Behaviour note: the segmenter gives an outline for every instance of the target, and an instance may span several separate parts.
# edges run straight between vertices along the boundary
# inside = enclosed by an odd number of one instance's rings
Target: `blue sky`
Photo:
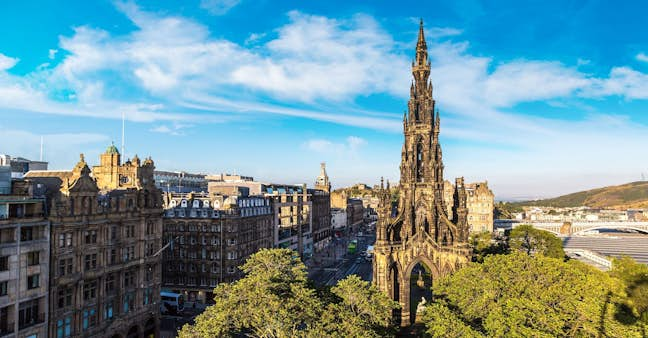
[[[45,141],[45,157],[54,169],[71,169],[81,152],[93,161],[112,142],[121,143],[121,114],[126,114],[126,156],[152,156],[158,169],[197,172],[238,172],[266,181],[312,184],[323,160],[335,187],[360,182],[377,183],[381,175],[396,181],[402,143],[401,118],[406,107],[419,17],[424,19],[431,61],[434,93],[442,118],[441,135],[447,179],[464,175],[468,181],[488,180],[498,199],[552,196],[587,188],[638,180],[648,169],[648,45],[644,17],[648,6],[644,2],[574,1],[489,2],[471,1],[403,1],[395,2],[198,0],[118,2],[104,1],[30,1],[0,2],[0,153],[38,158],[41,135]]]

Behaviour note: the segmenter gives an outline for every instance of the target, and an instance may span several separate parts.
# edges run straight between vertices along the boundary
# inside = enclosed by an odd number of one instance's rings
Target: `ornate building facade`
[[[317,252],[328,246],[331,240],[331,198],[330,194],[331,190],[331,185],[326,170],[326,165],[322,161],[320,169],[320,175],[316,178],[315,185],[315,189],[310,189],[309,194],[311,195],[312,203],[311,213],[312,211],[313,235],[313,248],[314,252]]]
[[[466,183],[465,186],[467,197],[467,201],[468,215],[467,219],[470,233],[493,232],[494,222],[494,195],[488,186],[488,182],[484,182]],[[445,181],[445,198],[446,202],[452,202],[454,198],[454,186],[450,181]],[[452,215],[451,207],[452,203],[448,203],[448,212]]]
[[[176,292],[184,293],[190,302],[209,303],[213,301],[213,289],[220,283],[234,282],[242,276],[239,266],[243,264],[249,256],[263,248],[271,248],[273,244],[273,212],[270,198],[262,196],[229,196],[213,193],[166,193],[164,199],[165,210],[163,231],[165,244],[173,241],[173,245],[163,253],[163,286]]]
[[[50,250],[50,227],[44,212],[45,200],[35,185],[23,180],[12,180],[7,176],[5,181],[10,187],[9,191],[0,192],[0,337],[47,337],[48,301],[48,286],[50,266],[49,254]]]
[[[408,103],[408,112],[403,118],[404,141],[400,169],[400,194],[397,210],[393,210],[389,192],[389,182],[386,189],[381,181],[380,202],[373,264],[374,278],[373,283],[401,305],[398,315],[402,326],[409,326],[415,318],[415,312],[412,308],[416,301],[411,298],[410,281],[415,266],[423,265],[427,274],[425,278],[435,278],[451,273],[469,261],[470,249],[467,242],[468,234],[466,195],[463,178],[457,178],[452,211],[454,222],[449,219],[444,198],[444,187],[442,153],[439,141],[440,121],[438,110],[435,115],[435,104],[432,84],[429,80],[430,68],[422,23],[421,21],[416,49],[416,57],[412,64],[413,81],[410,90],[410,99]]]
[[[142,162],[136,157],[122,164],[120,155],[116,147],[110,146],[102,156],[100,165],[90,169],[83,156],[72,171],[30,171],[25,177],[46,187],[51,228],[51,269],[49,301],[49,337],[151,337],[159,335],[159,313],[161,270],[159,250],[162,242],[162,206],[161,191],[155,187],[153,178],[154,164],[150,158]]]

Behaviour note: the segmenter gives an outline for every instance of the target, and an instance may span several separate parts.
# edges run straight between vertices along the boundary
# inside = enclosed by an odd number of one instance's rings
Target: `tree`
[[[495,254],[506,254],[508,250],[506,243],[502,241],[497,238],[493,238],[493,234],[489,232],[481,232],[479,233],[472,234],[469,240],[473,251],[473,261],[479,262],[483,262],[484,257]]]
[[[393,335],[395,331],[392,325],[392,311],[400,305],[390,299],[385,294],[369,283],[360,279],[357,275],[351,275],[337,284],[331,291],[337,298],[327,305],[318,329],[312,337],[382,337]]]
[[[559,258],[565,258],[561,240],[550,232],[534,228],[530,225],[521,225],[511,230],[508,243],[511,250],[516,250],[524,252],[530,255],[541,254],[548,257]]]
[[[251,256],[242,267],[245,277],[231,284],[221,284],[214,289],[215,303],[197,317],[195,326],[185,325],[180,333],[180,337],[234,337],[242,334],[257,337],[305,337],[304,332],[311,328],[320,316],[322,306],[313,289],[307,287],[306,268],[294,251],[287,249],[264,249]]]
[[[518,337],[595,336],[640,337],[638,325],[627,325],[615,319],[616,307],[627,299],[621,281],[578,261],[565,261],[540,255],[532,256],[517,251],[507,255],[493,255],[485,258],[483,264],[472,263],[452,275],[434,281],[435,301],[426,310],[424,317],[428,334],[434,337],[459,336]]]
[[[325,290],[315,290],[307,279],[306,268],[294,251],[287,249],[264,249],[252,255],[242,267],[245,277],[231,284],[221,284],[214,290],[215,304],[207,308],[205,312],[197,317],[195,325],[185,325],[180,332],[180,337],[236,337],[240,336],[263,337],[315,337],[334,336],[357,337],[380,337],[390,332],[390,322],[392,310],[399,306],[375,287],[353,275],[341,281],[329,291]]]
[[[638,263],[633,259],[627,256],[613,259],[612,269],[609,272],[611,276],[620,279],[625,283],[628,296],[628,301],[624,304],[627,312],[636,319],[641,320],[644,324],[648,324],[648,265]]]

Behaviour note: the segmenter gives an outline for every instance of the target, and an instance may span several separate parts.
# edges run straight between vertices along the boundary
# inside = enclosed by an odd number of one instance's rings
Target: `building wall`
[[[186,294],[187,300],[208,303],[213,301],[212,291],[219,283],[236,281],[242,276],[239,266],[243,264],[249,256],[263,248],[271,248],[273,244],[273,217],[269,199],[262,196],[239,197],[234,195],[229,197],[213,194],[172,194],[165,195],[164,238],[165,243],[174,243],[164,252],[163,271],[163,287]]]
[[[465,185],[467,196],[468,222],[471,232],[493,232],[494,193],[488,188],[487,182],[478,182]],[[450,182],[446,181],[444,185],[444,197],[447,207],[451,210],[453,201],[453,195],[454,187]],[[452,217],[452,214],[450,210],[449,216]]]
[[[47,338],[49,263],[49,240],[50,230],[49,223],[43,214],[43,205],[45,200],[34,195],[26,182],[15,182],[13,187],[22,186],[9,194],[0,195],[0,206],[9,212],[0,220],[0,335],[14,334],[15,338],[32,336]]]
[[[311,190],[310,193],[312,201],[312,206],[313,240],[314,251],[318,251],[321,250],[329,244],[331,239],[331,218],[330,195],[326,190]]]
[[[160,190],[153,185],[153,161],[147,158],[141,166],[138,160],[121,164],[118,152],[110,148],[102,156],[101,164],[92,173],[83,157],[71,172],[46,172],[28,173],[28,179],[48,187],[49,217],[51,224],[51,269],[49,305],[49,337],[122,336],[147,336],[159,334],[159,311],[161,276],[161,259],[157,253],[162,243],[162,202]]]
[[[346,209],[335,208],[331,208],[331,224],[332,228],[334,231],[338,231],[346,229],[347,225],[347,220]]]

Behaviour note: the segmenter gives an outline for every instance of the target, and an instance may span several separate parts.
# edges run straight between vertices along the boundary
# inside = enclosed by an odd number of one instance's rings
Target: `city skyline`
[[[126,117],[126,157],[152,155],[158,169],[208,173],[235,172],[266,181],[312,184],[323,160],[335,188],[359,182],[375,184],[382,175],[397,183],[403,113],[407,108],[409,65],[413,57],[419,18],[408,15],[423,12],[432,67],[431,78],[442,119],[441,134],[447,178],[464,175],[467,181],[488,181],[498,199],[546,197],[594,187],[638,180],[648,167],[641,154],[648,137],[648,45],[640,39],[641,10],[628,4],[608,8],[598,3],[554,3],[516,8],[514,4],[493,9],[476,1],[450,5],[437,2],[415,12],[406,10],[410,6],[361,3],[338,8],[333,4],[303,4],[299,9],[285,3],[226,0],[156,5],[152,2],[124,2],[76,3],[62,9],[55,4],[2,4],[0,29],[4,36],[0,51],[0,135],[6,140],[0,152],[37,159],[42,135],[45,141],[45,158],[53,169],[71,168],[81,152],[94,159],[113,141],[120,146],[122,112]]]

